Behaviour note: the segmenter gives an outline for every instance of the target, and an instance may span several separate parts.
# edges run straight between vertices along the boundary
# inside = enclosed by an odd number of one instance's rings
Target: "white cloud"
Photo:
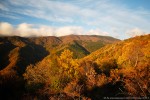
[[[80,8],[71,4],[64,3],[59,1],[55,2],[57,1],[42,0],[38,0],[38,3],[37,0],[27,0],[23,1],[17,0],[12,0],[14,1],[9,1],[10,4],[16,6],[12,8],[14,9],[13,10],[12,12],[25,15],[38,18],[50,21],[57,22],[69,22],[69,23],[73,22],[72,16],[76,15],[80,10]],[[7,6],[7,8],[12,9],[11,6]],[[19,9],[17,8],[21,6],[23,8]],[[35,3],[36,1],[36,5]]]
[[[39,26],[32,24],[24,23],[20,23],[22,24],[19,24],[15,30],[14,30],[18,36],[26,37],[30,36],[34,36],[32,37],[37,36],[56,36],[55,32],[55,28],[53,27],[41,25]]]
[[[71,26],[55,27],[42,25],[38,25],[38,26],[33,24],[23,23],[20,24],[15,27],[14,27],[10,24],[5,22],[1,22],[0,27],[0,31],[1,35],[10,36],[15,36],[13,35],[18,36],[24,37],[35,36],[63,36],[72,34],[79,35],[85,34],[86,35],[108,35],[108,33],[106,32],[104,32],[99,29],[94,29],[85,31],[83,28],[84,27],[78,26]]]
[[[127,31],[126,34],[132,37],[142,35],[147,34],[140,29],[138,28],[134,28],[132,29]]]
[[[145,15],[149,16],[150,14],[150,12],[144,9],[140,10],[135,10],[129,9],[125,6],[113,3],[109,0],[86,0],[88,1],[77,0],[71,3],[71,1],[65,2],[61,1],[45,0],[35,0],[10,0],[7,5],[1,4],[1,7],[9,10],[10,12],[15,13],[21,14],[33,17],[44,19],[49,21],[58,22],[66,22],[70,23],[78,21],[75,17],[76,17],[80,20],[81,20],[86,24],[91,23],[91,25],[99,25],[103,24],[109,26],[114,25],[118,27],[119,26],[129,26],[134,25],[132,26],[138,25],[139,27],[141,22],[145,23],[149,25],[148,21],[146,21],[150,19],[144,17],[143,15]]]
[[[84,32],[83,28],[78,26],[64,26],[66,27],[61,27],[56,30],[56,35],[59,36],[67,35],[72,34],[83,34]]]
[[[92,29],[88,31],[87,34],[88,35],[102,35],[105,36],[110,34],[107,32],[102,31],[99,29]]]
[[[23,37],[26,36],[34,36],[38,35],[38,29],[31,27],[34,25],[31,24],[23,23],[19,25],[18,26],[16,29],[16,34]]]
[[[3,35],[8,36],[13,35],[13,29],[12,25],[6,22],[1,22],[0,25],[0,35]]]
[[[38,32],[39,32],[41,36],[55,36],[56,35],[55,32],[55,28],[53,27],[47,26],[43,26],[43,25],[39,27]]]

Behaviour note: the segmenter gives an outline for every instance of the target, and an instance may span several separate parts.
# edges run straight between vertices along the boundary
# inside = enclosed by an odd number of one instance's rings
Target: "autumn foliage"
[[[146,35],[144,36],[140,36],[129,39],[116,43],[107,45],[104,47],[96,51],[85,57],[80,59],[76,59],[73,52],[69,49],[65,49],[57,56],[55,49],[41,61],[37,63],[29,64],[24,72],[21,77],[17,77],[18,72],[17,74],[14,69],[14,77],[10,79],[11,75],[8,69],[5,71],[0,73],[0,79],[5,80],[5,76],[9,80],[14,78],[15,83],[19,83],[23,84],[24,88],[23,92],[20,98],[26,100],[26,99],[30,100],[34,99],[55,100],[100,100],[105,98],[103,97],[145,97],[145,98],[150,96],[150,39],[150,35]],[[0,84],[4,86],[8,81],[0,81]]]

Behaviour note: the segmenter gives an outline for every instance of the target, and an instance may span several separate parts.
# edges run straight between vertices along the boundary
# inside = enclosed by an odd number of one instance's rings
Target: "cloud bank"
[[[12,25],[6,22],[2,22],[4,23],[0,23],[0,34],[3,35],[10,36],[8,35],[13,35],[13,33],[14,29],[13,29]]]
[[[133,37],[146,34],[146,33],[141,30],[142,29],[137,28],[133,28],[133,29],[127,31],[126,34],[130,36],[131,37]]]
[[[33,36],[31,37],[42,36],[63,36],[72,34],[79,35],[102,35],[106,36],[110,34],[107,32],[102,31],[99,29],[84,30],[82,27],[78,26],[70,26],[56,27],[41,25],[37,25],[25,23],[22,23],[18,25],[15,27],[9,23],[5,22],[1,22],[0,25],[0,35],[7,36],[15,36],[28,37]]]

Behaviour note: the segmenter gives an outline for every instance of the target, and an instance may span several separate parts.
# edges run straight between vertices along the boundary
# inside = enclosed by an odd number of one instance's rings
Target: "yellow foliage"
[[[71,50],[66,49],[65,51],[64,49],[64,53],[63,51],[61,55],[58,59],[59,66],[62,70],[62,74],[65,74],[71,78],[76,78],[78,76],[79,70],[79,65],[77,60],[75,59],[73,59],[73,52],[69,51]]]

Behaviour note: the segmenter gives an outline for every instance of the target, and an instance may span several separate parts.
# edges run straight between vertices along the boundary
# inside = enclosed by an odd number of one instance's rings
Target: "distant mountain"
[[[29,38],[30,41],[36,44],[44,46],[46,49],[46,50],[50,51],[52,50],[54,51],[58,54],[60,54],[63,50],[67,48],[68,49],[69,49],[74,52],[74,57],[77,58],[81,58],[100,48],[106,45],[107,44],[115,43],[116,42],[121,41],[118,39],[116,39],[112,37],[106,36],[87,35],[67,35],[69,36],[56,37],[52,36],[48,37],[32,38]]]
[[[54,53],[58,54],[59,55],[63,50],[67,48],[74,52],[74,56],[75,58],[79,58],[83,57],[100,48],[107,44],[113,43],[118,41],[120,40],[111,37],[105,36],[95,36],[77,35],[69,35],[67,36],[57,37],[53,36],[43,37],[33,37],[25,38],[16,36],[12,37],[0,37],[0,70],[4,70],[14,68],[19,71],[17,72],[19,73],[23,73],[27,65],[28,66],[30,64],[34,64],[38,62],[48,55]]]

